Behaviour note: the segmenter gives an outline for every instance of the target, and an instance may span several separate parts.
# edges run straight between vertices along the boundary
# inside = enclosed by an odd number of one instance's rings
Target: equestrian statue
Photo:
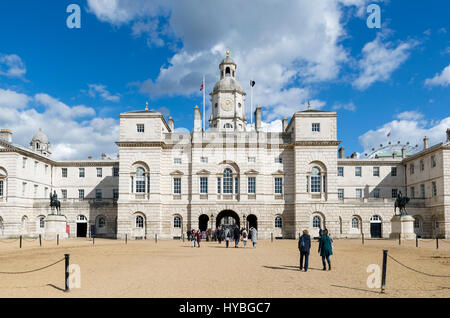
[[[410,198],[406,196],[402,196],[402,195],[401,191],[399,191],[396,198],[394,210],[395,215],[397,215],[396,211],[398,207],[399,208],[400,216],[407,215],[409,214],[406,211],[406,205],[410,200]]]
[[[59,214],[60,216],[61,208],[61,202],[57,199],[57,195],[55,190],[54,193],[50,193],[50,208],[51,206],[53,212],[53,208],[55,208],[58,216]]]

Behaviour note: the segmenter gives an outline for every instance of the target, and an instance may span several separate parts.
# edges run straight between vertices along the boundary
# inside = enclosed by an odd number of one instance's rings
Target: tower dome
[[[32,140],[32,142],[34,141],[38,141],[42,143],[48,143],[48,138],[43,132],[41,127],[39,131],[34,136]]]
[[[31,142],[30,143],[30,149],[31,149],[36,152],[40,153],[45,156],[50,156],[51,152],[50,151],[50,143],[46,134],[40,129],[33,137]]]

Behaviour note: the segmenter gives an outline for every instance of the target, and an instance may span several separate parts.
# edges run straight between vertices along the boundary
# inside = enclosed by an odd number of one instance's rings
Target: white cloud
[[[15,77],[19,78],[23,77],[26,73],[26,69],[25,65],[22,60],[19,56],[14,54],[8,55],[4,54],[0,54],[0,75],[6,76],[9,77]]]
[[[403,64],[409,56],[411,49],[418,44],[414,41],[401,42],[396,46],[391,42],[383,43],[383,37],[380,33],[374,41],[368,43],[363,47],[362,52],[363,57],[359,62],[360,73],[358,78],[353,82],[353,86],[361,90],[366,89],[376,82],[381,81],[381,82],[389,80],[393,72]]]
[[[198,95],[202,76],[206,74],[207,90],[211,91],[219,76],[218,65],[224,57],[227,46],[231,47],[231,56],[238,65],[237,78],[249,94],[249,82],[252,77],[257,83],[254,90],[254,106],[260,104],[266,108],[269,120],[292,114],[292,112],[305,109],[306,100],[313,99],[314,93],[309,86],[314,83],[338,79],[342,64],[348,61],[348,53],[340,42],[346,35],[342,23],[344,12],[349,6],[359,12],[368,4],[367,0],[300,0],[284,0],[282,6],[278,2],[270,0],[261,0],[256,7],[254,3],[236,0],[222,1],[204,1],[200,0],[182,1],[104,0],[88,0],[89,10],[101,20],[116,26],[129,24],[134,36],[148,35],[150,43],[160,46],[179,47],[165,65],[161,67],[158,77],[140,83],[140,91],[154,98],[160,96],[185,96]],[[250,118],[250,101],[247,95],[247,114]],[[323,105],[323,101],[316,102]]]
[[[46,94],[38,94],[32,97],[12,91],[0,90],[0,128],[10,128],[13,132],[13,142],[27,147],[35,133],[41,128],[47,135],[52,145],[53,159],[87,159],[88,155],[92,155],[98,159],[103,151],[113,158],[117,150],[115,143],[119,138],[119,124],[117,120],[112,118],[95,118],[96,112],[91,108],[83,105],[69,106],[55,98]]]
[[[119,102],[120,100],[120,96],[119,94],[113,95],[107,90],[105,85],[97,84],[88,84],[89,88],[88,95],[94,98],[98,96],[107,101],[115,102]]]
[[[348,102],[350,103],[337,103],[332,106],[333,110],[338,110],[342,109],[350,111],[356,111],[356,107],[353,102]]]
[[[430,146],[446,140],[446,131],[449,126],[450,128],[450,116],[437,121],[424,120],[423,115],[415,111],[404,112],[396,116],[401,120],[394,120],[385,124],[381,127],[375,130],[370,130],[361,136],[359,137],[359,141],[365,152],[370,154],[372,147],[377,149],[380,144],[386,145],[390,140],[395,144],[400,140],[402,144],[409,142],[411,146],[419,145],[419,150],[423,149],[423,140],[426,135],[429,139]],[[390,132],[391,134],[389,138],[386,136]]]
[[[431,79],[426,79],[425,84],[425,85],[434,86],[448,86],[450,83],[450,65],[446,66],[448,67],[445,67],[441,74],[437,74]]]

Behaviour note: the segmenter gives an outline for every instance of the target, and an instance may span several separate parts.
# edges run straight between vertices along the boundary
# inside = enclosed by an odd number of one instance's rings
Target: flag
[[[200,91],[203,91],[204,87],[204,83],[203,81],[200,89]]]
[[[251,82],[250,80],[250,86],[253,87],[255,86],[256,82],[252,80]]]

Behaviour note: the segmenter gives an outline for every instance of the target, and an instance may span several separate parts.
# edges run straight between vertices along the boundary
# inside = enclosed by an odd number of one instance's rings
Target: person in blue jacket
[[[325,260],[327,261],[328,265],[328,270],[331,270],[331,267],[330,256],[333,255],[332,250],[332,241],[331,237],[329,237],[327,228],[322,233],[322,234],[319,240],[319,246],[318,253],[319,251],[321,258],[322,256],[323,269],[325,272],[326,268],[326,264]]]
[[[308,268],[309,257],[311,245],[311,241],[310,236],[307,230],[303,230],[303,235],[301,235],[299,239],[298,246],[300,253],[300,271],[302,271],[303,269],[303,260],[305,260],[304,266],[304,271],[307,272]]]

